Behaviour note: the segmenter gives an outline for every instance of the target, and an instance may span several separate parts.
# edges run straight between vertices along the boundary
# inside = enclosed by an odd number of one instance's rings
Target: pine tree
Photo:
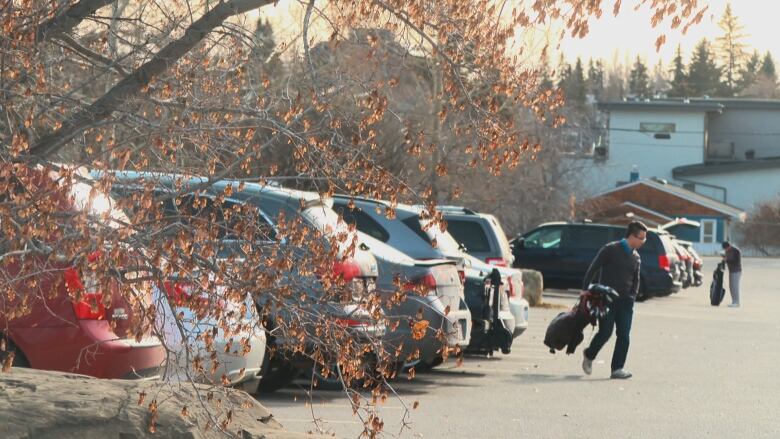
[[[570,64],[566,62],[566,61],[562,53],[560,57],[558,66],[556,70],[557,83],[556,85],[560,88],[566,90],[570,78],[572,73],[572,69]]]
[[[763,59],[759,73],[766,78],[771,79],[769,80],[777,81],[777,77],[775,65],[772,56],[768,50]]]
[[[575,65],[571,73],[567,90],[566,91],[568,99],[575,104],[581,106],[585,104],[586,100],[587,87],[585,79],[585,75],[581,59],[577,58]]]
[[[695,48],[688,70],[688,82],[692,96],[713,96],[720,93],[720,84],[721,72],[714,60],[709,42],[704,38]]]
[[[723,32],[722,35],[716,38],[716,54],[721,63],[723,75],[722,93],[727,96],[734,96],[739,90],[738,74],[745,61],[746,55],[745,49],[748,46],[741,41],[747,36],[741,31],[745,28],[739,23],[737,18],[732,12],[730,3],[728,3],[721,19],[718,24]]]
[[[674,97],[685,97],[690,95],[690,91],[688,83],[688,76],[683,61],[681,47],[678,45],[675,57],[673,60],[673,67],[671,71],[672,77],[668,95]]]
[[[602,60],[598,60],[594,63],[592,59],[589,62],[587,83],[588,85],[588,90],[598,102],[604,97],[604,79],[605,74]]]
[[[638,56],[637,57],[630,74],[629,79],[629,93],[641,98],[645,98],[650,97],[650,92],[648,70],[647,68]]]
[[[658,63],[654,66],[650,87],[652,95],[661,95],[666,94],[669,88],[669,82],[667,78],[666,71],[662,60],[659,59]]]
[[[757,50],[753,52],[753,53],[740,71],[740,76],[738,84],[739,90],[743,91],[754,84],[755,84],[758,79],[761,66],[761,58]]]

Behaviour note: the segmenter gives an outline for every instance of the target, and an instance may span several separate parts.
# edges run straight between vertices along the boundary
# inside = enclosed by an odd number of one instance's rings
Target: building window
[[[716,235],[717,225],[716,220],[710,219],[705,219],[701,221],[701,243],[716,243]]]
[[[670,134],[675,132],[676,127],[676,123],[667,123],[645,122],[640,122],[640,132],[646,133],[665,134]]]

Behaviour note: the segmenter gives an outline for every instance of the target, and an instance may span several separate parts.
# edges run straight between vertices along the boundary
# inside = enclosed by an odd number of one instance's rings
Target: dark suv
[[[622,239],[625,234],[625,227],[605,224],[556,222],[543,224],[512,241],[514,260],[513,267],[534,269],[542,272],[546,286],[562,288],[580,288],[587,269],[601,247],[606,243]],[[647,241],[639,251],[642,262],[640,278],[640,290],[638,299],[666,295],[680,290],[681,286],[679,279],[677,256],[669,235],[650,230],[647,234]]]

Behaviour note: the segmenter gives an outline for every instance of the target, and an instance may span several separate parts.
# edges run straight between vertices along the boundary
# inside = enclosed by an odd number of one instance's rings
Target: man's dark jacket
[[[731,245],[725,251],[725,259],[730,273],[736,273],[742,271],[741,260],[741,250],[735,246]]]
[[[617,241],[606,244],[602,247],[587,271],[583,283],[583,290],[588,288],[589,283],[596,282],[613,288],[619,293],[620,297],[635,299],[639,289],[641,260],[636,250],[630,249],[627,244],[622,241]]]

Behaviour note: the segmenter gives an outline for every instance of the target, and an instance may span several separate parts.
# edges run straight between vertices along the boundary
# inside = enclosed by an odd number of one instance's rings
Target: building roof
[[[599,194],[596,196],[602,196],[621,191],[631,187],[642,185],[667,193],[685,200],[699,205],[733,218],[743,218],[745,214],[744,211],[736,207],[697,193],[673,184],[654,180],[648,180],[644,179],[622,185]]]
[[[686,100],[673,100],[666,99],[662,100],[647,100],[625,101],[598,102],[597,107],[602,110],[612,111],[617,110],[665,110],[686,111],[709,112],[722,112],[724,105],[717,102]]]
[[[673,177],[683,177],[690,176],[745,172],[766,169],[780,168],[780,157],[774,157],[770,158],[766,158],[747,160],[739,160],[680,166],[673,168],[672,173]]]
[[[599,109],[608,110],[636,110],[659,109],[702,111],[713,111],[720,112],[724,109],[744,109],[767,110],[775,110],[780,111],[780,99],[756,99],[734,98],[664,98],[662,99],[629,100],[623,101],[599,102],[598,105]]]

